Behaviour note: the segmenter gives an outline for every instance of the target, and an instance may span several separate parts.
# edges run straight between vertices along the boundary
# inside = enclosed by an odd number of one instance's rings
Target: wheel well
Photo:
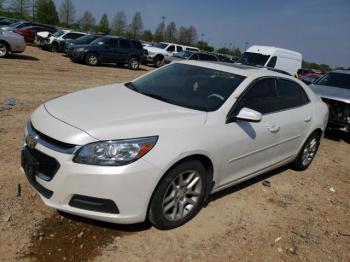
[[[129,57],[129,61],[131,58],[136,58],[137,60],[141,60],[140,59],[137,55],[132,55]]]
[[[163,60],[164,58],[164,56],[160,54],[156,55],[155,59],[159,59]]]
[[[86,53],[84,57],[85,60],[87,56],[87,55],[92,54],[94,54],[98,56],[99,58],[99,54],[98,53],[93,51],[90,51]]]
[[[10,52],[11,51],[11,47],[6,41],[2,40],[0,40],[0,43],[4,43],[8,48]]]
[[[313,131],[310,135],[314,133],[317,133],[320,137],[321,138],[323,132],[321,128],[317,128],[317,129]]]
[[[199,154],[194,154],[196,155],[191,155],[186,157],[179,160],[175,163],[169,168],[167,170],[159,180],[156,187],[155,187],[151,197],[148,204],[147,210],[146,219],[148,219],[149,210],[154,194],[158,187],[161,181],[168,172],[177,165],[178,165],[184,162],[192,160],[197,160],[201,162],[207,171],[208,177],[207,176],[209,189],[207,193],[205,194],[209,195],[212,188],[213,182],[213,174],[214,170],[212,162],[207,156]]]

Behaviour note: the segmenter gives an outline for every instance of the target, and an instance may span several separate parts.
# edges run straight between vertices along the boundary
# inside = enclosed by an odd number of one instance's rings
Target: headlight
[[[157,136],[151,137],[131,139],[122,140],[106,141],[96,142],[83,146],[76,154],[73,161],[77,163],[94,165],[111,166],[119,166],[128,164],[135,161],[143,156],[147,153],[153,148],[157,141],[158,137]]]
[[[83,52],[84,50],[84,48],[77,48],[76,51],[79,52]]]

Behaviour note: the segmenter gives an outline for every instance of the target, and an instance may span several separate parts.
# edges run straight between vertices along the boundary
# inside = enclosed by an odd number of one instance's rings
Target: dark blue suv
[[[72,51],[74,50],[74,46],[78,45],[82,45],[89,44],[96,39],[102,37],[106,35],[98,34],[90,34],[81,37],[74,40],[67,40],[63,43],[65,44],[64,48],[64,52],[69,56],[70,56]]]
[[[136,40],[131,40],[119,37],[109,36],[104,36],[96,39],[87,45],[75,45],[70,55],[72,61],[83,62],[91,66],[95,66],[99,64],[106,63],[114,63],[120,66],[128,65],[129,69],[134,70],[138,70],[140,64],[144,57],[144,50],[142,45],[140,41]]]

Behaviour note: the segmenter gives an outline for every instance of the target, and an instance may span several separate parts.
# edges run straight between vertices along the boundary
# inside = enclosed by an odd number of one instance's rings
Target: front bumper
[[[84,52],[70,51],[67,53],[70,58],[75,61],[83,61],[85,57],[85,53]]]
[[[72,161],[74,154],[61,153],[38,143],[33,150],[36,150],[54,159],[59,163],[59,167],[52,178],[48,179],[40,174],[35,174],[33,182],[27,174],[28,180],[39,193],[44,203],[48,206],[69,213],[98,220],[115,223],[126,224],[142,222],[145,220],[149,201],[161,175],[161,170],[156,167],[145,160],[141,159],[128,165],[115,167],[87,165],[75,163]],[[109,213],[89,210],[82,208],[77,208],[72,205],[72,199],[76,196],[83,196],[87,198],[105,199],[113,202],[117,206],[118,213]],[[46,196],[42,190],[43,188],[48,192],[53,192]],[[29,146],[25,143],[22,150]],[[23,167],[21,167],[22,172],[25,173]]]

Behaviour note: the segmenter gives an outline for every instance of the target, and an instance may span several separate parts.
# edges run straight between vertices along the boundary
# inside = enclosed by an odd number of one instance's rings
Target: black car
[[[83,62],[91,66],[95,66],[102,63],[114,63],[121,66],[127,64],[130,70],[138,70],[140,63],[143,59],[144,55],[143,47],[140,41],[136,40],[131,40],[119,37],[108,36],[104,36],[96,39],[89,44],[81,45],[75,45],[70,56],[73,61],[77,61]]]
[[[89,35],[85,35],[81,37],[74,40],[73,39],[65,41],[64,52],[69,56],[71,55],[75,45],[82,45],[89,44],[96,39],[105,35],[97,34],[91,34]]]

